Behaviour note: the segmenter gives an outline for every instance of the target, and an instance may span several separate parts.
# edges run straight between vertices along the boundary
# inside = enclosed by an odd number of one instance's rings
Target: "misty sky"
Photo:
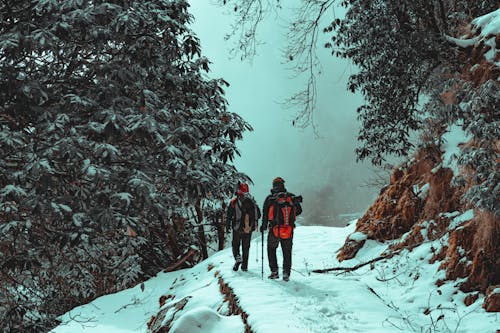
[[[254,182],[251,191],[261,205],[269,191],[273,177],[284,177],[288,191],[304,195],[305,221],[310,224],[324,223],[324,217],[363,211],[373,200],[379,189],[362,186],[374,175],[368,163],[356,163],[354,150],[357,145],[356,138],[358,127],[355,110],[362,100],[360,96],[352,94],[345,89],[347,78],[353,69],[347,61],[330,56],[330,51],[319,48],[323,67],[323,74],[317,78],[318,86],[318,109],[315,115],[319,137],[314,135],[312,128],[301,130],[292,126],[291,121],[295,115],[293,111],[284,109],[281,103],[302,87],[304,80],[292,78],[292,74],[283,63],[283,52],[286,42],[283,36],[286,31],[284,24],[277,24],[277,19],[272,16],[260,26],[258,38],[265,44],[259,46],[257,55],[251,63],[229,58],[228,50],[233,45],[223,39],[230,30],[232,16],[223,14],[230,8],[221,8],[209,1],[193,0],[190,10],[196,19],[192,27],[201,40],[202,52],[212,63],[210,77],[222,77],[231,84],[226,91],[230,111],[240,114],[255,130],[246,134],[238,145],[241,155],[235,162],[239,170],[249,175]],[[320,46],[327,40],[327,36],[320,36]]]

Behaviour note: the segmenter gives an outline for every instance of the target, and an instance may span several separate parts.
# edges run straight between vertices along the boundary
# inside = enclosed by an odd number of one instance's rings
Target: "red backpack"
[[[282,192],[277,194],[274,198],[274,202],[270,205],[268,215],[268,220],[273,222],[273,232],[276,237],[282,239],[287,239],[292,237],[293,233],[294,224],[296,217],[296,207],[293,198],[291,194],[287,192]]]

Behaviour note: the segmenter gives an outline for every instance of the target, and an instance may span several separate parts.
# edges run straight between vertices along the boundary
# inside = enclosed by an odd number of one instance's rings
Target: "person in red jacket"
[[[293,233],[295,226],[295,218],[302,213],[302,208],[300,204],[302,201],[302,196],[296,196],[286,190],[283,178],[278,177],[273,180],[272,185],[271,194],[266,197],[263,206],[262,223],[260,230],[262,233],[269,228],[267,243],[268,260],[271,273],[267,278],[274,279],[279,278],[278,267],[276,252],[278,245],[280,245],[283,253],[283,280],[287,281],[289,280],[292,263],[292,255]]]
[[[247,271],[251,236],[253,230],[257,230],[258,220],[260,217],[260,210],[254,199],[250,194],[248,184],[242,182],[238,187],[235,198],[231,199],[227,209],[226,220],[226,229],[228,232],[232,229],[232,247],[233,255],[235,259],[235,263],[233,267],[234,272],[238,270],[240,265],[243,271]],[[242,257],[240,254],[240,246],[242,249]]]

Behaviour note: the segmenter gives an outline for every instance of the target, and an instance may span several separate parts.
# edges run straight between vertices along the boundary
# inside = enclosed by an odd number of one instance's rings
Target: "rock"
[[[487,312],[500,312],[500,285],[489,286],[486,292],[486,297],[484,301],[483,306]]]
[[[473,304],[478,298],[479,297],[479,293],[472,293],[474,294],[469,294],[464,300],[464,304],[467,306],[469,306]]]

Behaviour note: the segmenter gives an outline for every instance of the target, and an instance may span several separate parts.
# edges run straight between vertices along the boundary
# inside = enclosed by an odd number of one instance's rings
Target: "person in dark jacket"
[[[272,185],[271,194],[267,196],[264,202],[262,212],[262,224],[260,228],[261,233],[265,231],[269,228],[267,243],[267,249],[269,265],[271,273],[267,278],[274,279],[279,278],[278,267],[276,252],[278,245],[281,245],[283,256],[283,280],[287,281],[289,280],[292,263],[293,230],[295,226],[295,216],[301,214],[302,210],[300,203],[302,197],[297,197],[292,193],[288,192],[285,187],[285,182],[280,176],[273,180]],[[283,215],[280,215],[277,204],[278,198],[288,198],[289,202],[288,206],[293,217],[289,219],[288,225],[284,226],[280,224],[279,219],[283,219]]]
[[[248,185],[242,182],[238,187],[235,198],[231,199],[227,209],[226,220],[226,229],[228,233],[232,229],[232,247],[233,255],[235,259],[235,263],[233,267],[234,272],[238,270],[240,265],[243,271],[247,271],[251,236],[253,230],[257,230],[258,220],[260,217],[260,210],[254,199],[250,194]],[[242,249],[242,258],[240,255],[240,246]]]

